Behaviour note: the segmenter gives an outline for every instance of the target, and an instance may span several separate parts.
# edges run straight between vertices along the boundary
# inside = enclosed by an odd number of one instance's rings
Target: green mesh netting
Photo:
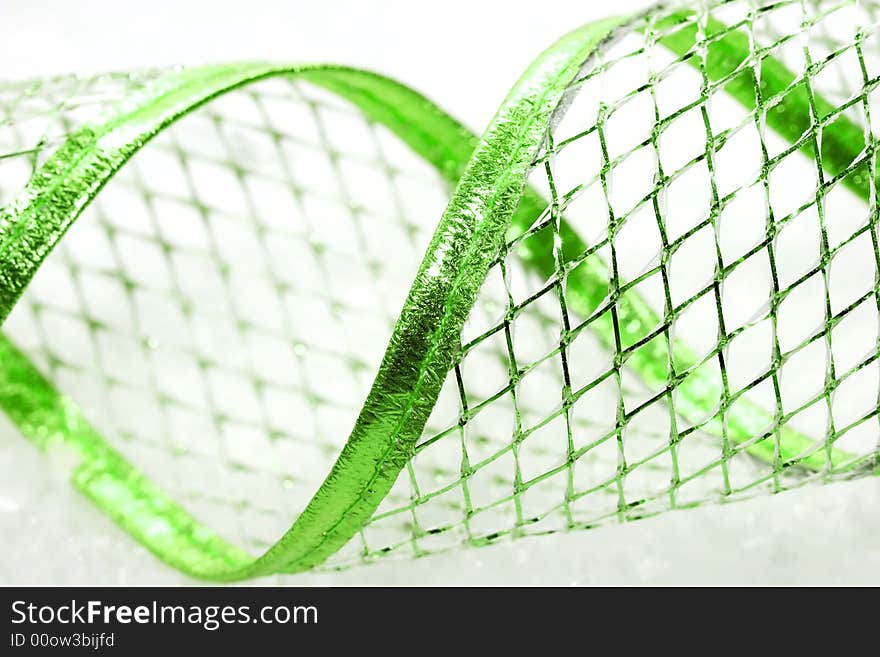
[[[94,77],[73,76],[0,85],[0,317],[0,405],[19,431],[41,448],[68,452],[75,486],[133,536],[175,567],[202,578],[231,579],[318,567],[345,567],[387,555],[420,555],[448,548],[644,517],[668,510],[878,472],[878,261],[875,114],[880,58],[873,1],[693,2],[588,25],[564,37],[531,65],[479,141],[425,98],[385,78],[352,69],[244,64]]]

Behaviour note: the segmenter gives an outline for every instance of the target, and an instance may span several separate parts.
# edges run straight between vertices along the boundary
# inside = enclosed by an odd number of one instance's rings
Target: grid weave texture
[[[459,356],[408,465],[371,520],[325,567],[344,567],[388,555],[420,555],[456,546],[636,519],[672,509],[868,474],[877,470],[880,312],[876,195],[877,7],[872,3],[785,1],[711,2],[649,12],[587,64],[568,90],[530,172],[524,203],[537,211],[517,215],[462,334]],[[249,552],[268,548],[307,503],[341,448],[368,391],[407,289],[449,194],[449,185],[389,132],[334,96],[304,83],[272,79],[216,99],[158,136],[110,182],[42,267],[3,329],[121,452],[198,518]],[[58,79],[0,86],[0,204],[6,204],[65,136],[160,75],[149,71],[133,75]]]
[[[409,471],[410,504],[381,511],[364,532],[389,525],[399,515],[413,517],[413,534],[396,545],[419,554],[443,545],[483,544],[503,537],[587,527],[648,516],[666,510],[871,473],[877,462],[877,252],[872,108],[876,104],[876,7],[842,2],[706,3],[681,21],[668,21],[675,13],[651,12],[633,32],[605,50],[573,85],[528,181],[552,202],[531,226],[516,226],[486,284],[463,337],[462,358],[446,385],[448,429],[421,442]],[[790,142],[767,125],[767,116],[783,99],[801,93],[812,99],[809,128]],[[795,74],[792,84],[765,97],[755,82],[770,57]],[[849,160],[822,150],[823,130],[856,125],[859,139],[848,147]],[[708,72],[721,56],[714,47],[732,35],[745,35],[749,46],[714,79]],[[680,54],[669,47],[677,35],[692,31],[697,43]],[[437,462],[460,462],[460,470],[419,465],[440,449],[448,451]],[[751,104],[729,98],[730,87],[745,81],[752,96]],[[804,437],[792,451],[779,448],[786,429]]]

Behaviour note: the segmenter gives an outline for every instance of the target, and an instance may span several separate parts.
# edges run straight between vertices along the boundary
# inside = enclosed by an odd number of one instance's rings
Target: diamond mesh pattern
[[[305,84],[269,80],[222,98],[160,135],[111,181],[46,262],[5,326],[9,334],[63,391],[71,393],[93,423],[127,457],[202,520],[248,549],[265,549],[290,525],[291,515],[304,507],[337,456],[370,385],[412,272],[448,195],[447,185],[385,130],[368,122],[346,103]],[[216,481],[227,482],[222,499],[205,495]],[[61,135],[78,127],[78,121],[61,114]],[[16,157],[29,170],[37,155]]]
[[[514,232],[485,285],[463,337],[462,360],[451,374],[434,415],[446,414],[447,431],[421,441],[405,482],[413,500],[402,508],[389,499],[365,531],[367,544],[399,515],[412,520],[412,537],[402,537],[394,547],[419,554],[443,547],[625,521],[711,501],[726,501],[871,471],[877,457],[877,247],[875,201],[852,191],[875,177],[872,106],[876,115],[876,6],[826,2],[708,3],[683,24],[667,27],[663,12],[650,13],[633,33],[618,41],[574,85],[528,181],[552,202],[534,224]],[[780,102],[752,85],[754,108],[747,109],[726,95],[724,87],[740,77],[761,77],[761,62],[770,56],[784,62],[802,86],[831,104],[794,146],[766,126],[766,112]],[[864,141],[834,176],[812,146],[840,115],[864,131]],[[723,79],[710,79],[706,72],[711,46],[733,30],[748,34],[751,48]],[[776,441],[787,426],[811,438],[809,450],[788,459],[771,447],[769,463],[746,451],[751,446]],[[673,33],[696,27],[699,44],[682,57],[662,43]],[[598,298],[587,299],[570,277],[580,269],[608,283]],[[552,272],[542,274],[529,239],[553,251]],[[732,416],[754,432],[737,442],[728,435]],[[797,467],[812,454],[827,454],[827,468]],[[690,377],[691,399],[681,397],[678,387]],[[832,461],[831,449],[841,449],[848,457]],[[586,241],[575,249],[570,228]],[[709,26],[710,17],[728,27]]]
[[[570,88],[527,180],[547,206],[530,225],[514,225],[462,334],[461,353],[409,464],[372,519],[327,567],[343,567],[385,555],[420,555],[455,546],[641,518],[664,511],[870,473],[878,455],[878,247],[875,188],[878,57],[874,3],[777,1],[773,3],[707,2],[678,22],[669,9],[649,12],[631,31],[606,47]],[[199,519],[254,553],[272,544],[309,500],[339,452],[367,393],[407,289],[450,191],[446,183],[393,136],[332,95],[302,83],[273,79],[218,98],[158,136],[114,178],[43,266],[3,328],[53,382],[74,398],[103,436]],[[158,74],[57,79],[0,86],[0,203],[7,203],[64,136]],[[798,93],[809,103],[810,128],[792,139],[767,123],[785,96]],[[796,79],[782,94],[756,84],[772,62],[782,62]],[[748,40],[748,53],[719,67],[716,45],[734,33]],[[843,162],[833,147],[836,133],[855,127],[861,140]],[[675,52],[676,35],[695,30],[697,45]],[[793,434],[806,437],[806,448],[790,451]],[[751,92],[751,101],[730,98],[733,87]]]

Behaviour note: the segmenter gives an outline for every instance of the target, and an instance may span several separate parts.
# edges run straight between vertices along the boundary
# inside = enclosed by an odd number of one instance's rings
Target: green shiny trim
[[[565,92],[596,51],[627,19],[616,18],[593,23],[569,34],[538,58],[515,86],[480,141],[419,94],[380,76],[340,67],[285,67],[251,64],[197,68],[163,78],[102,126],[78,130],[40,169],[19,197],[0,213],[0,321],[6,317],[43,260],[90,201],[129,158],[165,127],[222,93],[273,75],[297,76],[339,94],[397,134],[410,147],[458,185],[432,239],[399,318],[374,383],[348,441],[327,478],[287,533],[261,557],[254,559],[198,523],[135,470],[94,431],[71,402],[59,394],[8,340],[1,341],[0,403],[26,436],[43,447],[61,443],[75,447],[82,461],[73,478],[77,487],[155,554],[186,573],[207,579],[228,580],[309,569],[339,549],[367,522],[405,466],[458,353],[461,330],[488,271],[496,259],[511,226],[524,231],[546,209],[546,202],[524,184]],[[755,406],[746,413],[726,413],[726,436],[763,460],[775,464],[801,457],[798,464],[817,472],[853,457],[840,451],[807,453],[817,442],[784,426],[774,443],[763,433],[775,417]],[[631,331],[630,339],[662,324],[660,319],[638,296],[612,299],[611,311],[598,315],[590,326],[605,345],[614,348],[615,331]],[[589,318],[608,297],[608,269],[597,259],[568,273],[566,289],[572,309]],[[675,383],[676,411],[692,420],[712,413],[715,397],[686,346],[674,343],[676,359],[696,367]],[[544,233],[536,233],[522,242],[522,260],[545,277],[556,273],[557,266]],[[625,362],[649,383],[666,382],[669,356],[664,345],[660,351],[635,353]],[[574,259],[587,246],[567,223],[560,221],[563,251]],[[721,413],[704,422],[703,429],[723,435]],[[683,37],[663,43],[674,50],[694,46]],[[730,93],[747,106],[744,93]]]
[[[57,391],[7,338],[0,339],[0,405],[26,437],[42,448],[63,444],[72,448],[81,461],[72,478],[77,488],[160,558],[190,575],[206,579],[229,580],[308,569],[336,551],[366,522],[409,457],[409,446],[382,460],[386,445],[403,446],[403,441],[392,441],[385,424],[370,425],[370,419],[383,417],[376,400],[387,402],[397,369],[409,370],[409,361],[401,353],[407,342],[392,343],[380,372],[389,383],[376,383],[354,433],[322,486],[288,532],[261,557],[254,559],[200,524],[138,472],[91,427],[74,404]],[[0,213],[0,318],[5,319],[47,255],[106,182],[150,139],[178,119],[221,94],[271,76],[295,76],[328,89],[353,102],[368,118],[383,124],[450,180],[457,180],[474,148],[475,136],[419,94],[382,76],[342,67],[322,66],[286,67],[257,64],[197,68],[162,78],[141,96],[127,103],[127,109],[98,128],[86,127],[73,134],[36,173],[21,194]]]
[[[41,444],[45,433],[78,449],[82,463],[73,478],[79,489],[157,555],[187,573],[202,578],[228,580],[304,570],[322,562],[350,539],[367,521],[405,466],[458,352],[461,329],[485,277],[502,243],[509,218],[520,201],[529,167],[544,138],[546,126],[563,93],[590,54],[623,20],[614,18],[573,31],[536,61],[513,89],[469,161],[475,140],[457,123],[416,93],[379,76],[336,67],[277,67],[258,64],[199,68],[163,78],[102,127],[78,130],[41,168],[23,191],[0,215],[0,319],[5,319],[46,256],[112,175],[156,134],[176,120],[220,94],[272,75],[296,75],[346,97],[374,120],[382,122],[451,180],[459,179],[458,187],[436,230],[400,316],[372,388],[349,439],[324,483],[285,535],[263,555],[253,561],[195,521],[145,480],[87,424],[78,411],[47,382],[8,341],[4,341],[4,360],[16,365],[4,368],[3,390],[21,391],[22,380],[41,393],[42,404],[31,408],[15,393],[1,400],[25,435]]]

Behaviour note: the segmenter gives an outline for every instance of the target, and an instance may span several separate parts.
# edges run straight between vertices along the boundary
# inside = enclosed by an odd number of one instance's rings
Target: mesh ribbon
[[[0,406],[19,432],[40,448],[69,454],[75,486],[131,535],[177,569],[198,577],[225,580],[325,568],[639,518],[671,509],[878,473],[878,311],[875,93],[880,75],[875,2],[783,0],[772,3],[710,0],[589,24],[563,37],[531,64],[479,139],[425,98],[388,78],[344,67],[244,64],[0,84]]]

